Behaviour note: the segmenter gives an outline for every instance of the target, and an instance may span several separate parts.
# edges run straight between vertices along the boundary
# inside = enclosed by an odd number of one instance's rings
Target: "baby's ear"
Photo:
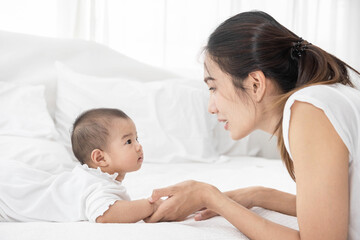
[[[106,160],[105,159],[105,154],[102,150],[98,149],[94,149],[91,153],[91,158],[92,164],[93,164],[97,167],[106,167],[108,164]]]

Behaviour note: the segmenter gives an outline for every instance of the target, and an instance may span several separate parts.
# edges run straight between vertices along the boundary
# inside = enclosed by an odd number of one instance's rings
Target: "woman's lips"
[[[229,128],[228,120],[222,119],[218,119],[219,122],[223,122],[226,124],[224,126],[225,130],[228,130]]]
[[[227,129],[228,131],[229,127],[228,121],[226,121],[224,127],[226,131]]]

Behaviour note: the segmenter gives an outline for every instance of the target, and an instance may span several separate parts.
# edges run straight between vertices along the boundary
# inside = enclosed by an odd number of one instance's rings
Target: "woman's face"
[[[217,114],[218,121],[225,123],[224,128],[230,132],[232,139],[237,140],[246,136],[255,130],[256,120],[256,111],[255,104],[248,91],[250,91],[251,87],[246,85],[250,84],[247,78],[244,80],[243,84],[246,90],[244,91],[235,88],[229,75],[223,72],[215,62],[207,55],[205,59],[204,68],[204,81],[209,86],[210,96],[208,107],[208,111],[212,114]]]

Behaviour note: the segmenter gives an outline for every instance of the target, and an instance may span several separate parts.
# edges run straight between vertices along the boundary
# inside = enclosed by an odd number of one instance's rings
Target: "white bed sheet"
[[[223,191],[244,187],[258,185],[275,188],[286,192],[295,193],[295,184],[291,179],[281,161],[250,157],[236,157],[220,163],[211,164],[207,163],[157,164],[144,163],[141,170],[127,175],[123,183],[127,188],[129,194],[134,199],[149,197],[153,189],[170,185],[184,180],[193,179],[213,184]],[[75,239],[79,240],[112,239],[157,239],[182,239],[247,239],[244,235],[223,218],[219,216],[205,221],[196,222],[191,217],[181,222],[147,224],[141,221],[135,224],[100,224],[84,222],[70,223],[52,223],[42,222],[20,223],[0,223],[0,240],[38,240],[42,239],[53,240]],[[252,208],[253,211],[268,219],[292,228],[298,229],[296,218],[260,208]]]

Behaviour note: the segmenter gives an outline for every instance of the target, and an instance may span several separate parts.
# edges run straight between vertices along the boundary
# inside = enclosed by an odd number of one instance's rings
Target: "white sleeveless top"
[[[348,235],[348,239],[353,240],[360,239],[360,209],[359,205],[360,201],[360,91],[351,87],[340,84],[334,84],[332,85],[319,85],[307,87],[296,92],[288,99],[285,105],[283,116],[283,136],[285,146],[291,158],[292,158],[289,145],[288,131],[292,104],[296,101],[306,102],[311,104],[318,108],[323,110],[329,120],[346,146],[349,152],[349,174],[350,196],[350,213]]]

